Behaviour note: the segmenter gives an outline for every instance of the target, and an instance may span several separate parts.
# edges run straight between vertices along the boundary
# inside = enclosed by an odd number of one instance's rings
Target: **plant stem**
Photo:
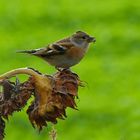
[[[49,134],[50,134],[51,140],[56,140],[57,136],[57,132],[55,128],[54,129],[54,125],[53,124],[52,129]]]
[[[4,75],[0,75],[0,81],[2,81],[8,78],[10,78],[18,74],[25,74],[30,75],[36,77],[40,76],[39,75],[38,73],[31,69],[25,68],[21,68],[13,70],[12,70],[3,74]]]

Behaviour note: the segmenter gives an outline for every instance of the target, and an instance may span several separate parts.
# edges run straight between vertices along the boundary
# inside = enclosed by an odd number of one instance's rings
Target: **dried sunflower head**
[[[34,82],[35,88],[34,92],[35,97],[35,101],[33,101],[31,105],[28,109],[27,112],[29,116],[29,118],[33,126],[37,126],[41,131],[42,127],[47,125],[47,122],[57,123],[57,118],[64,119],[66,116],[66,108],[69,107],[76,109],[75,97],[77,97],[78,96],[77,91],[78,93],[78,88],[80,81],[77,75],[68,70],[62,70],[64,71],[60,71],[55,74],[50,78],[50,76],[46,76],[42,78],[35,80],[35,84]],[[48,81],[49,78],[49,83]]]
[[[27,110],[27,112],[30,121],[34,128],[35,127],[36,127],[40,130],[38,131],[42,130],[43,126],[47,126],[48,121],[54,123],[52,124],[57,124],[57,119],[65,119],[66,116],[67,118],[66,111],[67,107],[71,108],[76,109],[76,105],[75,98],[78,97],[78,86],[81,85],[81,81],[79,79],[78,75],[77,75],[69,70],[67,70],[59,71],[52,76],[48,75],[44,75],[39,72],[35,70],[30,68],[31,69],[17,69],[16,72],[14,71],[10,72],[12,73],[25,73],[31,75],[32,75],[28,80],[21,84],[17,78],[15,82],[12,82],[8,79],[2,81],[0,84],[3,88],[2,92],[0,94],[0,117],[1,115],[0,122],[1,125],[0,130],[0,137],[2,137],[3,139],[4,134],[4,130],[5,124],[2,118],[8,119],[8,116],[13,114],[13,112],[18,111],[20,111],[26,104],[29,98],[33,95],[34,99],[31,104]]]

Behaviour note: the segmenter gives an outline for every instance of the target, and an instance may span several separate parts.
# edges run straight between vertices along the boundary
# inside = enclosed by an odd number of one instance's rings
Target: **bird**
[[[18,53],[25,53],[39,57],[43,59],[49,63],[49,64],[53,66],[57,69],[59,70],[59,68],[66,69],[68,69],[75,65],[79,63],[85,55],[89,47],[89,44],[96,41],[95,37],[93,37],[82,31],[77,31],[70,36],[55,42],[46,46],[47,47],[39,48],[40,49],[18,51]]]

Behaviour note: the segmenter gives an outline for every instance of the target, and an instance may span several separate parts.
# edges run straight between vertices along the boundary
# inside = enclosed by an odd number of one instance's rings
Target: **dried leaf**
[[[6,100],[10,99],[11,97],[11,93],[14,87],[13,82],[7,81],[9,80],[4,80],[1,84],[3,87],[3,91],[4,95],[3,93],[3,99]]]
[[[34,88],[33,89],[32,83],[32,79],[30,78],[27,82],[21,83],[23,84],[18,85],[13,82],[11,82],[8,80],[3,81],[2,85],[3,87],[3,93],[1,93],[1,97],[0,112],[3,117],[7,119],[10,114],[11,116],[14,111],[19,111],[26,105],[27,101],[30,97]]]

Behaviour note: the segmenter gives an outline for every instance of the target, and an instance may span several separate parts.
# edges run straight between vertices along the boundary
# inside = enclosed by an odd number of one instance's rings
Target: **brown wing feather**
[[[55,43],[59,44],[61,46],[65,47],[69,50],[73,45],[70,40],[70,38],[67,38],[60,40]]]
[[[59,44],[55,44],[57,43],[53,44],[50,44],[47,48],[43,49],[41,49],[38,51],[32,54],[40,57],[47,57],[45,58],[49,57],[48,58],[55,55],[60,55],[64,54],[67,50],[66,44],[61,44],[63,45]]]
[[[61,55],[63,54],[73,46],[73,45],[70,40],[70,38],[66,38],[61,40],[53,44],[51,44],[46,47],[38,49],[26,51],[19,51],[22,53],[26,53],[40,57],[50,58],[52,56],[57,55]]]
[[[39,56],[48,58],[55,55],[62,55],[63,54],[73,46],[73,45],[70,40],[70,38],[66,38],[61,40],[60,40],[53,44],[50,44],[47,48],[45,52],[43,50],[42,52],[44,53],[39,53]]]

